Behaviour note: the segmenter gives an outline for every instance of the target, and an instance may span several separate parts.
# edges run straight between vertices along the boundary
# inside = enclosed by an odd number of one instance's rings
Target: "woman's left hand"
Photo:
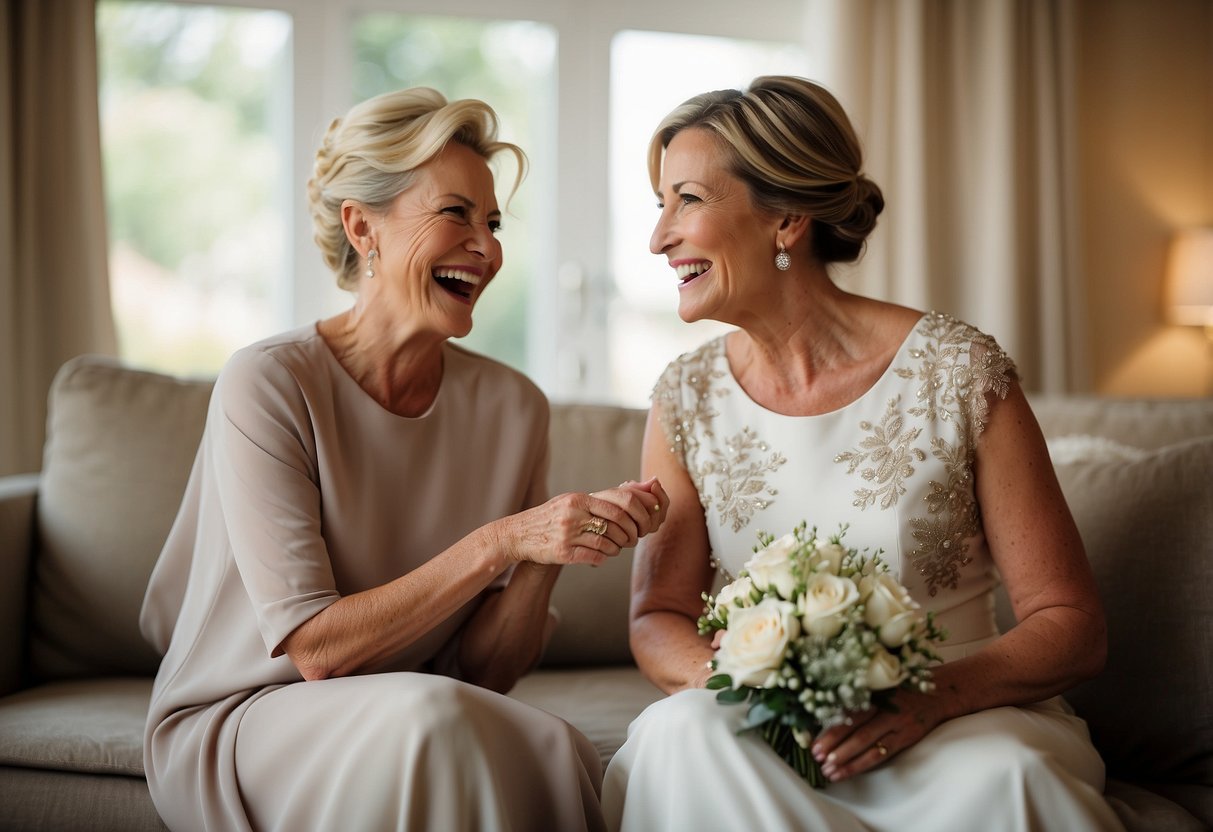
[[[811,748],[814,757],[822,767],[823,774],[832,782],[840,781],[877,767],[918,742],[947,718],[940,696],[910,690],[897,690],[891,698],[891,704],[896,710],[875,707],[850,714],[850,724],[836,725],[814,738]]]

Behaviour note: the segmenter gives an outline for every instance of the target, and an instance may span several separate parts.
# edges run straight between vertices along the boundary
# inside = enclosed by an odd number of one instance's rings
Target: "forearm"
[[[387,584],[341,598],[294,630],[282,643],[278,651],[287,653],[306,680],[350,675],[371,668],[400,652],[483,591],[504,569],[507,561],[492,541],[492,536],[481,528],[416,569]]]
[[[544,646],[544,635],[548,626],[550,596],[561,567],[524,562],[517,565],[506,588],[488,599],[464,627],[459,650],[459,663],[465,680],[504,693],[513,687],[517,680],[537,664]]]
[[[1106,632],[1102,613],[1073,607],[1053,607],[1038,611],[977,653],[934,669],[936,693],[946,701],[949,718],[1000,706],[1030,704],[1061,694],[1102,670],[1106,654]]]
[[[630,630],[630,643],[633,654],[640,669],[652,683],[668,694],[689,688],[702,688],[712,673],[707,664],[714,655],[708,637],[698,635],[697,624],[678,612],[656,611],[633,618]]]

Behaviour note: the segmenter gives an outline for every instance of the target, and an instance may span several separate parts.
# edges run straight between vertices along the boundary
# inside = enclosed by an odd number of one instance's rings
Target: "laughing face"
[[[650,242],[651,252],[665,255],[676,276],[679,289],[679,316],[687,322],[708,318],[738,325],[747,312],[757,312],[770,295],[762,290],[770,284],[760,276],[773,269],[776,233],[782,219],[755,207],[745,184],[723,166],[724,152],[717,139],[704,129],[688,128],[677,133],[667,147],[663,161],[658,196],[661,213]]]
[[[485,160],[468,147],[452,141],[439,155],[417,170],[414,182],[399,195],[376,224],[375,241],[378,251],[374,280],[363,282],[363,288],[377,292],[376,303],[388,303],[395,318],[407,323],[410,329],[432,331],[444,337],[462,337],[471,330],[473,306],[502,265],[502,247],[494,235],[501,224],[492,174]]]

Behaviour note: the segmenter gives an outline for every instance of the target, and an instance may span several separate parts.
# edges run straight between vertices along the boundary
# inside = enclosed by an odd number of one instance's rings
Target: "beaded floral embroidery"
[[[726,438],[723,448],[710,446],[704,460],[699,460],[701,439],[714,440],[713,419],[718,415],[712,400],[730,393],[715,383],[728,374],[720,367],[724,362],[725,341],[722,336],[675,360],[662,375],[654,390],[653,399],[659,406],[659,417],[673,454],[682,461],[694,484],[706,513],[715,505],[720,518],[736,531],[745,527],[756,512],[769,506],[778,491],[769,485],[766,476],[785,464],[786,459],[747,427],[737,434]]]
[[[917,332],[925,338],[926,345],[908,351],[916,366],[893,368],[898,377],[919,382],[914,403],[903,411],[900,396],[889,401],[880,426],[861,421],[860,428],[868,434],[856,448],[837,454],[835,462],[848,465],[848,472],[880,485],[877,489],[857,487],[853,505],[865,510],[880,500],[881,510],[892,508],[906,489],[904,482],[915,474],[913,462],[926,460],[926,452],[913,444],[922,432],[913,422],[948,422],[954,426],[955,442],[932,438],[930,453],[944,465],[947,482],[931,480],[925,502],[925,516],[910,518],[912,535],[918,546],[909,555],[914,566],[925,579],[929,594],[933,596],[942,588],[957,588],[961,568],[970,563],[969,540],[980,531],[981,520],[973,489],[972,472],[976,443],[988,420],[988,393],[1004,398],[1017,371],[1014,364],[991,337],[951,317],[931,312],[920,322]]]

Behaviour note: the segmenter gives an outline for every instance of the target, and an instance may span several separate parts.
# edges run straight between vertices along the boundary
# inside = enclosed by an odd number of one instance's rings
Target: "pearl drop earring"
[[[367,267],[364,275],[369,279],[373,279],[375,277],[374,266],[373,262],[378,253],[376,249],[373,248],[368,251],[366,256],[367,260]]]

